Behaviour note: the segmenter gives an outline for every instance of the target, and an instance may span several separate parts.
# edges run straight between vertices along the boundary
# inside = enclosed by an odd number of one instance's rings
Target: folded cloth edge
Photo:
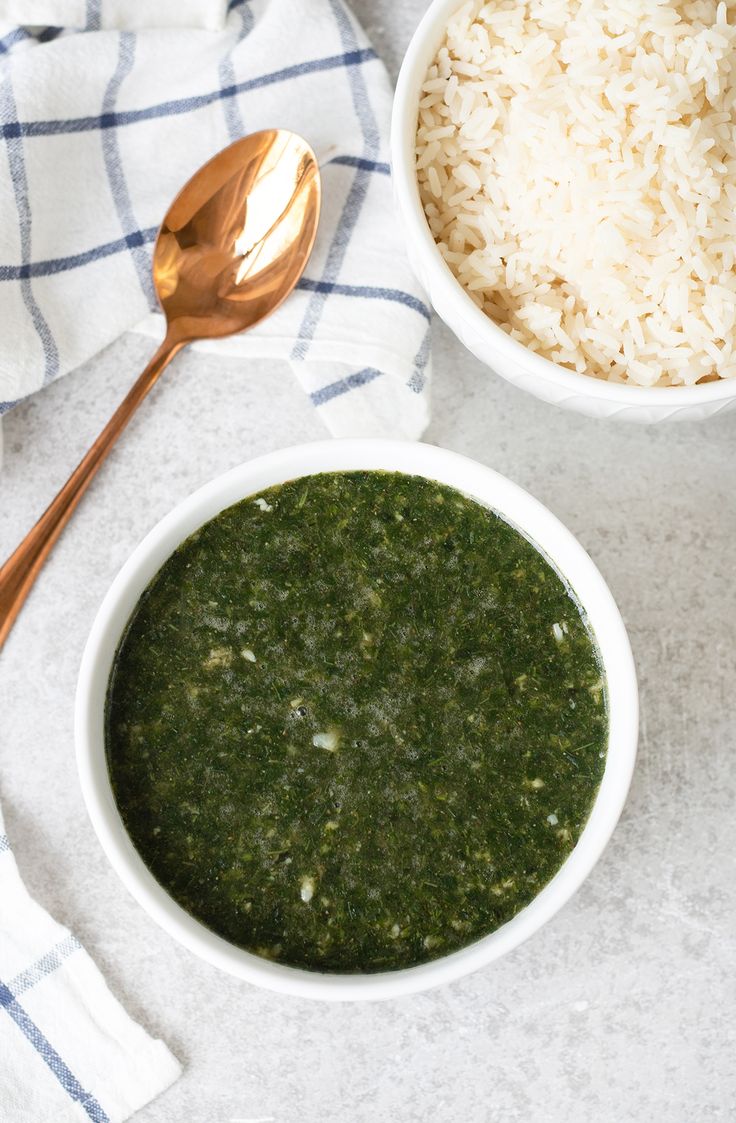
[[[0,0],[0,23],[21,27],[51,27],[92,31],[112,29],[133,31],[154,28],[192,28],[218,31],[223,27],[228,9],[228,0],[156,0],[156,4],[141,4],[139,0]]]
[[[69,1094],[70,1118],[77,1118],[74,1103],[81,1103],[95,1123],[121,1123],[172,1085],[183,1069],[162,1040],[150,1036],[126,1011],[110,989],[102,973],[84,947],[31,896],[22,877],[5,828],[0,805],[0,883],[4,902],[16,905],[0,919],[0,949],[4,932],[13,947],[22,949],[23,933],[13,932],[13,921],[33,930],[35,940],[46,949],[19,972],[10,969],[10,977],[0,976],[0,1017],[6,1013],[31,1044],[63,1091]],[[49,1040],[37,1012],[42,994],[39,984],[44,984],[43,999],[48,1002],[54,988],[59,992],[55,1006],[63,1004],[65,1025],[71,1025],[75,1002],[79,1022],[98,1033],[98,1051],[115,1056],[117,1088],[107,1097],[100,1088],[85,1091],[82,1083],[63,1061],[66,1041]],[[35,1020],[30,1017],[22,996],[34,991]],[[92,1059],[93,1046],[88,1049]]]

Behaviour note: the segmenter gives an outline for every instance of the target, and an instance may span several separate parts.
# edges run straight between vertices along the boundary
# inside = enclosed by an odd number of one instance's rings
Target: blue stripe
[[[111,192],[123,234],[129,249],[142,291],[150,308],[157,307],[152,281],[150,257],[141,239],[131,240],[138,228],[124,172],[116,130],[105,130],[101,135],[104,160]],[[122,32],[119,37],[118,61],[103,98],[103,115],[112,114],[121,85],[132,69],[135,57],[136,38],[132,32]]]
[[[245,6],[240,14],[241,26],[236,42],[230,47],[227,53],[220,63],[218,70],[218,75],[222,88],[232,88],[236,83],[235,71],[232,59],[235,50],[250,33],[256,20],[250,6]],[[232,142],[245,135],[246,130],[237,98],[228,98],[223,100],[223,107],[228,135]],[[233,11],[232,4],[228,10]]]
[[[319,406],[356,388],[363,386],[381,376],[385,373],[375,368],[366,368],[326,386],[310,394],[310,399],[315,406]],[[431,329],[427,327],[420,349],[415,358],[415,370],[407,385],[412,390],[417,393],[422,392],[426,383],[426,368],[431,351]]]
[[[79,1103],[93,1123],[110,1123],[109,1118],[92,1094],[84,1089],[42,1032],[35,1024],[5,984],[0,980],[0,1006],[4,1007],[15,1023],[35,1049],[73,1101]]]
[[[31,242],[32,220],[22,141],[18,135],[8,140],[7,153],[19,223],[22,264],[29,264],[31,259]],[[34,296],[30,278],[25,278],[21,280],[22,298],[41,342],[44,353],[44,385],[52,380],[59,371],[59,358],[57,345]],[[7,128],[9,122],[17,125],[17,109],[9,72],[0,83],[0,119]]]
[[[64,29],[60,27],[46,27],[34,32],[30,31],[26,28],[19,27],[14,29],[0,40],[0,55],[8,52],[12,47],[18,43],[29,39],[33,39],[38,43],[42,44],[50,41],[61,35]]]
[[[315,406],[321,406],[334,398],[342,395],[355,388],[366,385],[377,378],[382,377],[383,372],[374,368],[365,368],[310,394],[310,399]]]
[[[87,31],[98,31],[101,27],[101,0],[87,0],[86,5],[86,22],[85,27]]]
[[[369,174],[364,168],[358,166],[337,228],[330,247],[321,282],[328,284],[336,281],[367,194]],[[380,138],[377,123],[371,106],[362,72],[357,69],[349,69],[348,75],[353,103],[363,139],[363,158],[374,161],[380,150]],[[322,315],[327,297],[327,292],[315,291],[304,316],[299,332],[299,337],[292,351],[292,359],[303,360],[306,356]],[[343,48],[353,52],[358,46],[352,25],[339,0],[328,0],[338,27]]]
[[[414,371],[407,384],[409,389],[418,394],[423,392],[426,382],[426,368],[429,361],[431,350],[431,326],[428,326],[423,339],[419,350],[414,360]]]
[[[8,138],[42,136],[75,133],[114,128],[144,120],[185,114],[208,105],[218,100],[235,97],[242,93],[276,84],[309,74],[343,68],[352,69],[377,58],[376,52],[369,48],[313,60],[298,64],[201,95],[172,100],[139,110],[122,111],[100,116],[91,116],[61,120],[42,120],[21,123],[17,121],[0,126],[0,137]]]
[[[74,269],[101,258],[126,250],[132,244],[153,242],[157,234],[158,227],[151,227],[146,229],[132,231],[124,238],[112,241],[74,255],[18,265],[0,265],[0,281],[15,281],[28,277],[46,276]],[[361,168],[379,174],[389,174],[389,165],[350,156],[337,156],[326,162],[324,166],[335,164]]]
[[[74,952],[81,949],[80,943],[72,934],[68,935],[46,954],[38,959],[34,964],[19,974],[6,985],[16,998],[31,988],[58,968],[66,958]]]
[[[10,265],[0,266],[0,281],[15,281],[31,277],[47,276],[71,270],[108,256],[124,251],[134,245],[146,244],[154,241],[158,231],[157,226],[141,230],[135,230],[124,237],[101,245],[74,255],[14,266]]]
[[[360,169],[386,175],[390,175],[390,164],[383,162],[379,162],[361,157],[344,155],[335,157],[326,162],[327,165],[341,165]]]
[[[332,294],[360,298],[384,300],[402,304],[416,311],[429,322],[431,318],[431,312],[427,305],[415,296],[401,290],[376,286],[352,285],[322,280],[318,281],[302,278],[298,283],[297,288],[326,296]]]
[[[39,44],[43,44],[51,41],[62,35],[66,28],[50,26],[41,30],[34,36]]]
[[[158,227],[151,227],[146,229],[131,231],[127,236],[75,255],[16,266],[0,266],[0,281],[15,281],[34,277],[47,276],[71,270],[130,248],[153,242],[157,236]],[[429,321],[431,316],[428,306],[416,297],[401,290],[375,286],[353,285],[302,278],[296,287],[304,291],[368,299],[381,299],[402,304],[413,309]]]
[[[0,417],[18,405],[21,399],[11,401],[6,401],[0,402]],[[4,849],[10,847],[4,847],[0,844],[0,853]]]
[[[18,265],[0,265],[0,281],[15,281],[28,277],[46,276],[74,269],[101,258],[126,250],[132,245],[153,242],[157,234],[158,227],[151,227],[146,229],[130,231],[126,237],[112,241],[74,255]],[[349,156],[337,156],[326,162],[325,166],[331,164],[342,164],[352,167],[359,167],[378,174],[388,174],[389,169],[388,165]]]
[[[10,844],[8,836],[4,834],[0,834],[0,852],[9,851],[10,849]],[[10,403],[11,405],[16,403]]]
[[[20,42],[32,37],[28,31],[23,28],[17,27],[0,39],[0,55],[7,53],[13,46]]]

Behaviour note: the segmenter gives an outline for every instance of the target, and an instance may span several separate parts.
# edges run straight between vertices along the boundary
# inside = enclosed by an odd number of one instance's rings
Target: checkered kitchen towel
[[[0,1120],[16,1123],[120,1123],[170,1085],[178,1076],[181,1068],[162,1042],[154,1039],[130,1019],[109,990],[101,974],[73,935],[57,923],[29,896],[20,876],[0,814]]]
[[[202,163],[232,140],[263,127],[284,126],[305,135],[317,153],[323,176],[323,211],[317,245],[299,289],[274,316],[250,333],[207,345],[223,354],[286,358],[333,434],[419,437],[428,420],[429,310],[404,256],[401,230],[393,212],[388,157],[391,90],[385,69],[341,0],[229,0],[89,0],[0,0],[0,228],[0,412],[83,362],[129,328],[138,327],[163,337],[150,277],[152,245],[158,225],[177,190]]]

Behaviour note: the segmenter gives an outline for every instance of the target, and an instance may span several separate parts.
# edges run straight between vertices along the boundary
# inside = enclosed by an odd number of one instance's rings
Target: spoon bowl
[[[267,130],[236,141],[199,169],[174,200],[159,231],[153,254],[153,278],[158,298],[166,316],[169,329],[182,342],[228,335],[247,330],[274,311],[286,298],[300,279],[312,249],[318,228],[321,194],[319,169],[312,149],[301,137],[285,130]]]
[[[48,508],[0,571],[0,649],[6,639],[22,605],[53,546],[114,443],[172,358],[184,345],[197,339],[223,337],[249,329],[279,307],[300,280],[314,244],[320,214],[321,182],[316,156],[305,140],[287,130],[261,131],[236,141],[199,169],[174,199],[160,228],[153,254],[153,283],[167,322],[165,339],[91,448]]]

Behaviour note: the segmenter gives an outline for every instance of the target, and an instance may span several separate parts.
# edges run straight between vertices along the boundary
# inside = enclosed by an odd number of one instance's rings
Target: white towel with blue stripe
[[[54,920],[29,895],[20,876],[0,813],[0,1120],[15,1123],[120,1123],[171,1085],[180,1073],[180,1066],[162,1042],[152,1038],[128,1016],[108,988],[100,972],[74,936]]]
[[[286,358],[333,435],[381,435],[417,439],[427,424],[430,357],[429,309],[405,257],[402,232],[393,209],[387,146],[392,92],[387,72],[341,0],[179,0],[0,0],[0,131],[5,155],[0,158],[0,413],[88,359],[129,328],[164,335],[149,275],[156,229],[176,191],[201,164],[234,139],[263,127],[286,126],[306,136],[317,154],[323,177],[323,211],[316,247],[299,288],[279,311],[250,333],[200,346],[233,356]]]

